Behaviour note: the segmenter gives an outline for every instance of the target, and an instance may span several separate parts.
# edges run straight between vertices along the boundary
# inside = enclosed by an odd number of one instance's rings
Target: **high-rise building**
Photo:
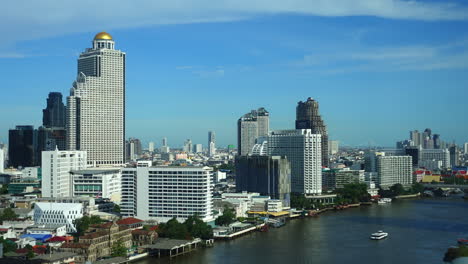
[[[248,156],[238,156],[236,159],[236,191],[239,192],[245,191],[250,192],[257,192],[263,195],[269,196],[273,199],[278,199],[282,201],[283,207],[290,207],[291,177],[291,166],[286,157],[274,156],[268,156],[250,155]]]
[[[419,152],[419,156],[418,165],[421,166],[425,166],[423,165],[428,163],[426,162],[435,161],[441,161],[441,164],[443,168],[449,168],[451,167],[450,154],[449,150],[445,149],[421,149]]]
[[[145,220],[153,219],[162,222],[166,222],[175,216],[179,221],[183,221],[196,213],[203,221],[208,222],[214,220],[212,194],[213,196],[213,186],[212,169],[208,167],[137,167],[135,168],[124,168],[122,171],[122,192],[121,213],[122,216],[134,217]]]
[[[450,145],[448,149],[449,149],[450,157],[450,165],[453,166],[460,166],[460,152],[458,147],[454,144],[453,144],[451,145]]]
[[[9,143],[8,152],[9,162],[9,166],[15,167],[30,167],[38,165],[38,160],[37,130],[35,130],[33,126],[16,126],[16,129],[9,129]]]
[[[183,150],[188,153],[192,153],[193,151],[193,145],[191,140],[189,139],[187,139],[184,143],[184,145]]]
[[[260,108],[257,110],[252,110],[251,112],[244,115],[239,119],[237,124],[238,128],[238,155],[245,155],[249,154],[249,153],[256,142],[257,138],[262,137],[268,136],[269,128],[269,112],[264,108]]]
[[[135,161],[142,153],[142,145],[140,140],[135,138],[128,138],[130,139],[126,141],[126,161]]]
[[[464,143],[464,153],[465,155],[468,154],[468,142],[466,143]]]
[[[441,149],[441,144],[440,135],[438,134],[434,134],[433,137],[433,148],[436,149]]]
[[[384,154],[376,156],[377,178],[377,185],[382,188],[386,189],[396,184],[402,184],[403,186],[407,186],[411,185],[413,180],[412,173],[412,156],[385,156],[385,152]]]
[[[410,139],[414,144],[414,146],[420,146],[422,145],[420,141],[420,136],[421,138],[419,131],[417,130],[413,130],[415,131],[410,131]]]
[[[340,170],[335,171],[335,188],[339,189],[344,187],[344,185],[352,183],[361,183],[365,182],[365,175],[364,170],[350,170],[349,168],[345,168]]]
[[[208,134],[208,154],[211,158],[211,156],[215,155],[216,151],[216,147],[215,132],[213,131],[209,131]]]
[[[71,170],[80,170],[86,168],[87,164],[87,153],[84,151],[60,151],[57,149],[54,151],[42,151],[42,197],[73,197],[73,184],[71,174]]]
[[[330,139],[329,143],[328,148],[329,146],[329,155],[333,155],[337,153],[338,153],[339,149],[339,141],[331,141]]]
[[[67,114],[66,118],[67,140],[67,149],[87,151],[88,155],[88,162],[99,165],[124,164],[125,158],[125,53],[119,50],[115,50],[113,38],[108,33],[102,32],[95,35],[92,48],[88,48],[79,56],[77,78],[71,89],[70,94],[67,98]]]
[[[66,118],[65,120],[66,114],[66,109],[62,99],[62,94],[59,92],[51,92],[48,96],[47,101],[47,105],[45,109],[43,109],[43,126],[49,128],[53,127],[57,127],[64,128],[65,126]]]
[[[170,151],[170,147],[168,146],[167,139],[165,136],[162,140],[162,145],[160,149],[160,152],[164,154],[171,152]]]
[[[328,137],[327,128],[319,112],[319,103],[315,100],[309,97],[306,102],[299,101],[296,110],[296,129],[311,129],[312,134],[321,134],[321,148],[322,154],[321,156],[322,160],[321,164],[324,168],[329,166],[328,150]]]
[[[267,139],[267,155],[272,156],[286,156],[291,165],[291,191],[295,193],[300,193],[312,195],[321,194],[322,190],[322,178],[321,155],[322,153],[321,134],[313,134],[310,129],[300,129],[298,130],[285,130],[271,131]]]
[[[196,144],[195,147],[195,151],[193,152],[198,153],[202,153],[203,151],[203,145],[201,144]]]
[[[4,172],[5,160],[5,153],[4,149],[0,147],[0,173],[3,173]]]
[[[155,148],[154,142],[149,142],[148,149],[149,152],[154,152],[154,148]]]

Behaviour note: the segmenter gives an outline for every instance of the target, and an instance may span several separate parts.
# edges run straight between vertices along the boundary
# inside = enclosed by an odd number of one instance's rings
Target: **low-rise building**
[[[83,217],[84,212],[82,204],[78,203],[56,203],[36,202],[34,209],[34,217],[33,217],[35,224],[40,225],[45,225],[58,224],[65,225],[68,233],[73,233],[77,232],[75,220]]]
[[[154,243],[158,237],[158,233],[154,230],[149,230],[137,229],[131,231],[132,236],[133,246],[138,246],[149,245]]]
[[[62,224],[46,224],[48,225],[42,224],[44,225],[36,225],[28,227],[26,231],[27,234],[49,234],[53,236],[65,236],[67,233],[66,225]]]

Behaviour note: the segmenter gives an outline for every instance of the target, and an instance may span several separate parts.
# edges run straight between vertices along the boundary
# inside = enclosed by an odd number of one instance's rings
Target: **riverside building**
[[[401,184],[404,186],[408,186],[413,183],[412,170],[412,156],[385,156],[385,153],[381,153],[380,155],[376,157],[377,179],[377,185],[380,187],[385,189],[390,187],[395,184]]]
[[[42,197],[71,197],[73,193],[72,181],[70,175],[70,171],[83,169],[87,167],[87,153],[84,151],[60,151],[57,149],[54,151],[42,151]]]
[[[89,163],[99,165],[113,165],[125,163],[125,62],[126,54],[119,50],[115,50],[115,44],[111,35],[102,31],[95,36],[92,47],[85,50],[78,58],[77,78],[73,85],[67,98],[67,113],[66,117],[67,141],[67,149],[87,151]]]
[[[291,165],[291,192],[307,194],[308,195],[317,195],[322,193],[322,177],[321,156],[322,152],[321,145],[321,134],[313,134],[310,129],[299,129],[297,130],[279,130],[270,132],[267,138],[267,154],[270,156],[286,156]]]
[[[213,203],[212,199],[213,191],[213,186],[212,169],[209,167],[137,167],[135,168],[124,168],[122,171],[122,191],[121,214],[125,217],[134,217],[145,220],[153,219],[162,222],[166,222],[175,216],[179,221],[183,221],[196,213],[203,221],[208,222],[214,220],[213,213]]]

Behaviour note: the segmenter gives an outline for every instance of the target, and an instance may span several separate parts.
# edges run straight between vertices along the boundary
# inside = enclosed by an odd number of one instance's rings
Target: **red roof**
[[[136,218],[130,217],[127,218],[125,218],[120,220],[116,222],[119,225],[130,225],[143,222],[145,221]]]
[[[57,236],[53,237],[46,241],[49,242],[60,242],[67,241],[67,238],[65,237],[64,237]]]

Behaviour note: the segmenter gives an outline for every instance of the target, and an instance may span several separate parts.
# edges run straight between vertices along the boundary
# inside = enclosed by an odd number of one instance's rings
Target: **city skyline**
[[[368,8],[367,1],[359,1],[364,4],[354,9],[345,5],[341,14],[312,11],[309,7],[299,14],[288,14],[281,9],[266,16],[263,10],[242,19],[208,19],[168,25],[157,26],[150,24],[134,25],[125,28],[108,22],[72,27],[67,31],[53,28],[44,35],[31,35],[28,39],[12,34],[9,40],[0,42],[0,70],[5,73],[4,84],[4,103],[0,108],[5,114],[0,116],[0,142],[7,142],[8,130],[18,125],[33,125],[37,128],[41,123],[41,116],[48,93],[57,91],[66,96],[76,75],[76,60],[83,47],[88,47],[90,38],[99,31],[106,30],[117,40],[116,49],[124,50],[132,56],[127,65],[127,77],[126,137],[140,138],[145,146],[152,140],[160,147],[160,139],[168,135],[170,145],[179,149],[188,137],[195,143],[206,143],[206,131],[216,131],[218,147],[236,144],[236,120],[249,110],[264,107],[271,113],[271,130],[294,128],[295,106],[298,101],[311,96],[320,102],[322,117],[327,125],[330,139],[340,141],[341,145],[362,146],[393,146],[395,141],[407,137],[407,132],[418,128],[431,127],[447,142],[454,140],[460,145],[467,140],[468,125],[459,121],[464,119],[464,105],[456,103],[455,98],[468,96],[466,71],[468,48],[466,5],[459,1],[457,8],[445,7],[438,2],[417,2],[400,15],[397,11],[406,5],[398,0],[394,11],[383,12]],[[416,12],[416,7],[438,12]],[[239,45],[232,45],[232,38],[239,40]],[[67,21],[62,25],[69,25],[74,22]],[[29,27],[22,35],[28,35]],[[53,44],[54,52],[48,49]],[[192,127],[187,133],[186,126]]]

